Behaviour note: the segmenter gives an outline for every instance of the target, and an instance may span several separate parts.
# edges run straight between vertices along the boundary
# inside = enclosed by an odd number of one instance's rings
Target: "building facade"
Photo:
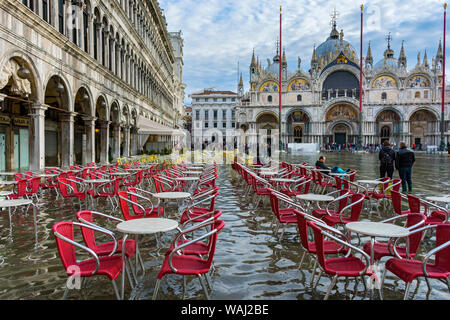
[[[184,129],[185,125],[184,121],[185,109],[184,105],[186,84],[183,81],[183,68],[184,64],[183,59],[183,47],[184,45],[181,31],[177,32],[170,32],[169,36],[174,52],[175,63],[174,64],[174,109],[176,110],[175,121],[175,127],[178,129]]]
[[[359,133],[360,62],[356,49],[344,39],[344,31],[339,32],[334,19],[331,33],[327,40],[317,47],[314,47],[309,72],[303,71],[300,56],[296,70],[292,71],[288,69],[286,54],[277,52],[272,61],[268,59],[266,68],[262,67],[262,62],[253,54],[250,66],[250,90],[244,94],[242,81],[239,87],[239,102],[237,110],[238,126],[245,131],[258,132],[259,129],[278,130],[279,124],[279,67],[282,63],[282,112],[281,116],[283,143],[317,143],[318,145],[356,143]],[[443,50],[441,43],[436,55],[430,64],[426,51],[422,59],[419,52],[416,65],[409,69],[403,42],[397,59],[391,45],[391,38],[388,37],[387,47],[381,60],[375,63],[370,44],[364,61],[363,80],[362,144],[378,144],[384,140],[388,139],[397,144],[402,141],[419,146],[435,145],[439,147],[441,135],[441,103]],[[445,142],[449,141],[449,107],[446,103],[445,124]],[[446,89],[446,97],[450,97]]]
[[[173,83],[175,56],[168,34],[166,22],[157,1],[123,0],[96,1],[92,0],[4,0],[0,6],[0,170],[41,170],[46,166],[58,166],[67,167],[73,164],[84,164],[92,161],[106,163],[118,157],[136,154],[150,139],[171,140],[170,135],[152,134],[151,130],[140,133],[141,127],[175,128],[174,87]]]
[[[191,112],[192,126],[192,143],[199,145],[214,142],[222,144],[224,146],[231,146],[234,142],[234,133],[236,129],[236,114],[235,112],[237,100],[237,93],[230,91],[217,91],[209,89],[204,89],[203,91],[192,94],[188,97],[192,98],[192,108]]]

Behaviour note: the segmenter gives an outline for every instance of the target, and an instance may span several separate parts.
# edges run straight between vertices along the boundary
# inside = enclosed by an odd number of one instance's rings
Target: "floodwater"
[[[219,237],[214,263],[215,271],[212,278],[213,286],[212,299],[252,300],[265,299],[300,300],[323,299],[330,282],[330,278],[322,277],[317,288],[313,291],[311,285],[312,265],[307,258],[301,270],[297,268],[302,255],[296,227],[288,227],[281,243],[271,224],[273,216],[267,201],[264,207],[254,210],[249,198],[244,198],[243,185],[234,179],[231,167],[223,165],[219,169],[219,178],[217,183],[220,188],[220,194],[216,202],[216,210],[222,210],[226,225]],[[67,279],[57,252],[51,229],[56,222],[68,220],[74,221],[78,204],[71,205],[70,201],[56,200],[52,193],[44,197],[38,216],[38,244],[35,243],[32,211],[25,213],[18,211],[13,217],[13,229],[11,238],[7,210],[0,215],[0,299],[61,299]],[[448,156],[417,154],[417,160],[413,173],[414,193],[421,196],[449,194],[449,160]],[[135,290],[131,291],[126,281],[126,298],[141,299],[151,299],[156,278],[162,258],[154,255],[155,240],[143,238],[140,245],[147,268],[146,276]],[[378,178],[378,163],[376,154],[354,154],[344,152],[327,154],[327,165],[358,170],[357,179]],[[115,299],[113,288],[107,277],[98,276],[89,281],[86,289],[70,291],[68,299]],[[369,293],[364,291],[363,282],[347,281],[340,279],[331,292],[330,300],[358,299],[369,299]],[[434,300],[450,299],[450,295],[446,285],[436,280],[431,280],[433,290],[428,295],[426,283],[422,279],[418,289],[415,281],[411,287],[410,296],[417,300],[429,299]],[[183,299],[183,281],[181,276],[169,275],[164,277],[157,299]],[[389,300],[402,299],[405,287],[404,283],[388,272],[384,289],[384,298]],[[197,278],[187,276],[186,299],[204,299],[203,290]],[[434,246],[435,237],[431,235],[425,239],[419,252],[419,259]],[[304,161],[315,162],[318,155],[289,156],[285,159],[293,163],[299,163]],[[380,221],[380,217],[364,212],[360,220]],[[382,212],[382,219],[393,216],[392,211]],[[176,206],[168,206],[168,210],[176,210]],[[100,206],[109,212],[107,204]],[[171,233],[164,237],[169,242]],[[120,217],[120,211],[111,213]],[[362,237],[361,244],[369,240]]]

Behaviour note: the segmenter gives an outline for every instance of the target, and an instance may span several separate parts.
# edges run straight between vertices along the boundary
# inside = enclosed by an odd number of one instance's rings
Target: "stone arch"
[[[107,98],[104,94],[99,94],[95,101],[95,117],[96,117],[101,120],[108,121],[109,121],[110,117],[110,110]]]
[[[10,50],[5,53],[0,61],[0,90],[6,86],[9,81],[9,77],[3,72],[3,70],[8,62],[12,59],[19,64],[23,63],[23,64],[30,72],[30,78],[28,78],[31,88],[31,100],[38,102],[43,102],[44,98],[44,94],[42,80],[34,62],[27,54],[19,50]],[[6,81],[6,84],[3,83]]]
[[[80,90],[85,90],[88,96],[90,109],[89,114],[91,116],[95,117],[95,105],[93,97],[94,97],[90,88],[85,84],[81,84],[77,89],[75,92],[75,101]],[[75,111],[75,108],[74,109]]]
[[[370,83],[370,88],[373,89],[378,89],[382,90],[394,88],[398,89],[400,87],[401,83],[400,79],[395,74],[388,72],[380,72],[374,76],[372,81]],[[379,79],[382,78],[385,77],[392,78],[395,82],[395,87],[375,87],[377,80],[381,80]]]

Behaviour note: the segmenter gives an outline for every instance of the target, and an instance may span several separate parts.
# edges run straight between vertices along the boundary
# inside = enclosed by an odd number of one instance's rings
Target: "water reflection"
[[[266,202],[264,207],[254,211],[248,199],[244,198],[242,185],[232,181],[231,167],[222,166],[219,170],[220,195],[216,202],[216,208],[222,211],[226,226],[219,236],[215,259],[212,299],[301,299],[322,299],[331,280],[323,276],[314,292],[311,288],[312,265],[307,258],[300,271],[298,267],[302,254],[296,228],[288,226],[281,244],[271,225],[273,215]],[[64,292],[66,276],[56,250],[56,245],[51,230],[54,223],[65,220],[75,220],[75,214],[69,201],[56,200],[48,194],[38,215],[38,245],[35,249],[34,229],[32,211],[25,213],[17,212],[13,217],[13,243],[10,242],[8,214],[4,211],[0,217],[0,299],[60,299]],[[422,195],[449,194],[449,161],[447,157],[431,156],[418,154],[413,174],[415,194]],[[328,165],[359,170],[357,179],[378,178],[378,155],[362,155],[346,153],[331,153],[326,155]],[[148,272],[141,285],[131,294],[134,299],[150,299],[162,259],[149,256],[154,242],[151,238],[146,240],[141,246]],[[115,299],[114,291],[106,277],[95,277],[88,283],[88,287],[80,292],[72,290],[68,299]],[[330,299],[368,299],[361,282],[340,280],[331,292]],[[181,276],[169,275],[164,278],[159,295],[159,299],[181,299],[183,295],[183,282]],[[402,299],[405,286],[403,282],[391,274],[387,275],[384,293],[385,299]],[[188,277],[185,299],[204,299],[203,291],[197,279]],[[432,280],[433,290],[428,299],[450,299],[450,295],[445,284]],[[425,281],[421,281],[418,291],[414,281],[410,295],[419,300],[428,298]],[[316,162],[317,155],[287,156],[289,162],[298,163],[303,161]],[[434,247],[434,237],[423,242],[418,258]],[[362,215],[362,219],[381,220],[376,216]],[[382,213],[382,219],[392,216],[391,212]],[[362,237],[362,244],[370,239]],[[131,295],[128,287],[126,297]]]

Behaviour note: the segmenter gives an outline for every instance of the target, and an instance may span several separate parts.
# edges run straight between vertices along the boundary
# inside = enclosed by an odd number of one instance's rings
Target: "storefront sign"
[[[29,118],[21,117],[15,117],[14,120],[14,125],[19,126],[29,126]]]
[[[10,117],[8,115],[0,114],[0,124],[10,124]]]

